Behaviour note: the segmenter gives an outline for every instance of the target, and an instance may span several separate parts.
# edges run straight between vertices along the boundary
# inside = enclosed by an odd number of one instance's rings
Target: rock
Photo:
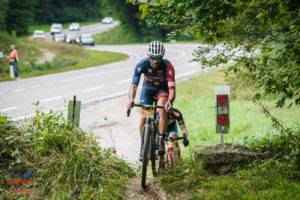
[[[195,158],[202,161],[204,168],[208,169],[215,173],[222,175],[226,174],[232,171],[232,168],[238,165],[243,165],[251,163],[252,161],[265,159],[265,158],[270,156],[272,154],[269,152],[259,153],[252,151],[248,148],[244,146],[232,144],[218,144],[220,145],[208,146],[203,149],[197,149],[195,152]]]

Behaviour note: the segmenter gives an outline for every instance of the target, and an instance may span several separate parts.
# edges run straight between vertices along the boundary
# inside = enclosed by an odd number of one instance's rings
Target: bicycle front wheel
[[[149,159],[150,140],[150,126],[151,125],[147,124],[144,126],[144,130],[143,137],[144,135],[143,151],[142,166],[141,183],[141,187],[144,188],[146,187],[146,183],[147,167]]]

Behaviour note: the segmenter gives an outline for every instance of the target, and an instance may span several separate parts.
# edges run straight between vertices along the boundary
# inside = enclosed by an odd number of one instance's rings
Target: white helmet
[[[152,42],[148,44],[147,50],[147,54],[149,57],[152,56],[163,57],[165,52],[165,49],[162,43],[158,41],[152,41]]]

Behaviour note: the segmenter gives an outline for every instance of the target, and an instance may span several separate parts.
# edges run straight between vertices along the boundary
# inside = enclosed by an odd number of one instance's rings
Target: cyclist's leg
[[[167,126],[168,121],[167,120],[167,115],[164,109],[157,109],[157,111],[159,115],[159,125],[158,129],[159,129],[160,138],[158,152],[160,155],[164,155],[165,153],[165,146],[164,137],[166,136]],[[158,100],[157,102],[158,106],[164,106],[167,100],[168,95],[166,92],[165,92],[158,93],[158,97],[157,95]]]
[[[156,110],[158,111],[160,117],[159,120],[159,130],[160,134],[165,134],[167,130],[168,121],[167,119],[167,115],[164,109],[160,109]],[[157,105],[160,106],[165,106],[166,101],[167,103],[168,96],[168,92],[165,90],[159,90],[157,96],[158,102],[157,100]]]
[[[181,155],[180,148],[178,142],[178,140],[175,140],[173,143],[173,148],[174,154],[176,158],[176,162],[177,161],[181,159]],[[178,137],[178,129],[175,121],[174,126],[173,128],[172,126],[172,130],[170,132],[169,137],[171,137],[175,139],[179,138]]]
[[[180,158],[180,151],[178,143],[178,141],[176,140],[172,141],[169,141],[168,144],[168,153],[173,154],[169,156],[173,156],[172,161],[175,162],[179,160]],[[176,122],[174,122],[168,126],[168,137],[173,139],[177,139],[178,137],[178,131],[177,127]]]

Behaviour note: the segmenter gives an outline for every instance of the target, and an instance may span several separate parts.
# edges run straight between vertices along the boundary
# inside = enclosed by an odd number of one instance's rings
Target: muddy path
[[[151,178],[148,180],[147,181],[148,185],[146,189],[141,189],[140,184],[140,178],[138,177],[133,179],[132,179],[130,183],[126,186],[126,190],[124,199],[129,200],[165,200],[172,199],[159,185],[158,181],[153,178]]]

